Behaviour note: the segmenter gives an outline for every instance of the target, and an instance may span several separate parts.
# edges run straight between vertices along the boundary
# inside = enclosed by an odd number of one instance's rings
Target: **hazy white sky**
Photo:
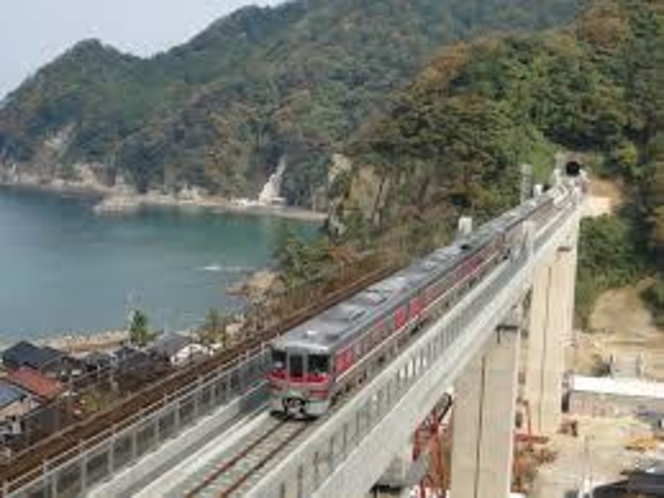
[[[17,87],[24,78],[80,40],[87,38],[98,38],[124,51],[140,55],[148,55],[184,42],[218,18],[248,4],[275,5],[284,0],[9,0],[3,10],[0,31],[0,99],[9,91]]]

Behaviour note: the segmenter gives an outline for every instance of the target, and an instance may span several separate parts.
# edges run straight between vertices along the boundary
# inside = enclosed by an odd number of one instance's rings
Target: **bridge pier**
[[[515,416],[515,404],[518,382],[518,364],[520,335],[518,331],[500,329],[496,332],[487,351],[476,358],[470,363],[455,385],[455,400],[452,431],[451,498],[504,498],[510,495]]]
[[[528,334],[528,353],[526,371],[525,395],[530,405],[531,422],[534,431],[539,434],[553,434],[559,429],[561,421],[562,381],[564,369],[564,344],[571,339],[574,303],[574,292],[576,268],[576,233],[570,235],[571,242],[558,248],[552,261],[537,268],[534,276],[530,308],[530,320]]]

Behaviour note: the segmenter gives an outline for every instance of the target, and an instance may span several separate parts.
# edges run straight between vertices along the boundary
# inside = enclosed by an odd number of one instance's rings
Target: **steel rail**
[[[239,449],[235,455],[224,461],[206,477],[202,482],[186,492],[185,498],[193,498],[205,491],[212,490],[217,497],[226,498],[233,494],[255,474],[263,468],[292,442],[310,427],[305,423],[281,420],[270,418],[267,424],[268,428],[262,432],[260,436]],[[243,468],[241,464],[248,460],[250,464],[248,468]],[[258,459],[254,463],[250,460],[258,455]],[[230,482],[223,482],[224,478],[230,478]]]

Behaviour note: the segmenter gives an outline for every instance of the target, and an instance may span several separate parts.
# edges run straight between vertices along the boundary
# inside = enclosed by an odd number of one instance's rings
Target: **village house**
[[[7,378],[7,381],[15,386],[32,395],[41,401],[48,401],[54,399],[66,390],[61,383],[54,379],[47,377],[40,372],[27,367],[22,367],[12,372]]]
[[[92,372],[112,368],[116,368],[118,362],[116,357],[111,353],[95,351],[85,356],[83,360],[87,371]]]
[[[27,392],[16,386],[4,381],[0,381],[0,426],[9,421],[17,421],[26,413],[38,406],[38,402]]]
[[[136,371],[148,369],[152,367],[152,361],[149,354],[139,349],[128,346],[124,346],[112,353],[112,362],[120,371]]]
[[[167,359],[171,365],[178,366],[210,354],[210,349],[201,344],[194,342],[189,336],[175,332],[171,332],[159,336],[150,347],[150,351],[153,355]]]
[[[72,375],[76,375],[80,373],[81,366],[79,361],[70,357],[63,352],[49,347],[41,347],[33,344],[27,341],[21,341],[3,352],[2,355],[2,361],[5,368],[11,371],[26,367],[52,378],[63,378]]]

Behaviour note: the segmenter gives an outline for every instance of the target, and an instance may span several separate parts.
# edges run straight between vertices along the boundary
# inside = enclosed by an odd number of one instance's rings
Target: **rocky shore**
[[[327,214],[293,207],[260,204],[256,202],[244,199],[228,199],[212,196],[203,196],[189,197],[178,194],[166,194],[155,192],[150,192],[146,194],[113,194],[105,197],[93,208],[96,214],[131,214],[145,208],[175,208],[190,211],[204,211],[216,213],[237,213],[262,216],[274,216],[305,221],[322,222],[326,219]]]
[[[176,193],[165,193],[157,191],[150,191],[144,194],[138,194],[131,188],[125,185],[110,187],[92,180],[82,181],[48,180],[36,175],[23,174],[19,176],[0,175],[0,186],[35,190],[62,195],[85,195],[99,200],[93,207],[94,212],[101,215],[118,214],[133,214],[145,208],[172,208],[190,211],[204,211],[216,213],[236,213],[263,216],[275,216],[303,221],[322,222],[328,217],[325,213],[280,205],[263,204],[251,199],[231,199],[201,194],[195,189],[185,189]]]
[[[43,346],[47,346],[74,355],[80,355],[98,351],[104,351],[113,350],[118,348],[128,341],[129,337],[128,331],[122,330],[116,331],[104,331],[88,335],[76,334],[69,334],[48,338],[39,339],[35,342]]]
[[[244,279],[231,286],[227,291],[229,294],[244,297],[250,303],[260,302],[268,293],[282,290],[279,280],[279,274],[273,270],[267,269],[259,269],[248,276]]]
[[[61,179],[47,180],[37,175],[25,174],[19,176],[12,176],[2,172],[0,167],[0,186],[28,190],[44,192],[63,195],[69,194],[74,195],[88,196],[96,198],[102,198],[113,194],[113,188],[105,186],[96,182],[80,181],[66,181]]]

